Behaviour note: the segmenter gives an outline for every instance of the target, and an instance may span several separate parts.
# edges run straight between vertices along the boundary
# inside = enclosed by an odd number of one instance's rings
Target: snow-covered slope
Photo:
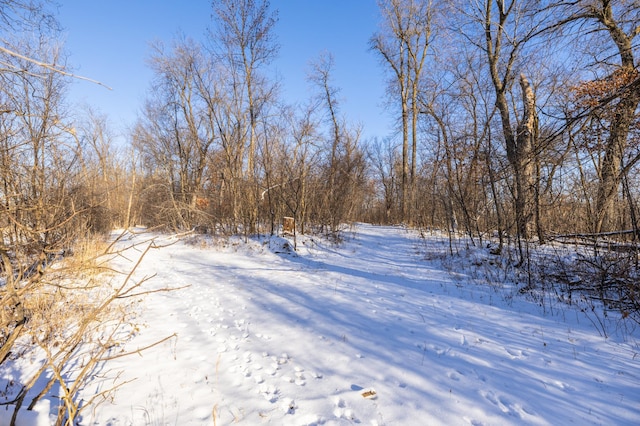
[[[583,314],[568,307],[552,315],[510,291],[471,283],[464,278],[473,271],[449,271],[425,259],[419,235],[401,228],[358,225],[343,245],[334,246],[318,239],[302,238],[297,253],[290,253],[278,237],[266,242],[194,244],[193,240],[156,236],[155,244],[176,243],[149,251],[135,276],[156,276],[144,285],[149,290],[172,287],[180,290],[147,294],[138,301],[139,334],[122,348],[130,352],[175,333],[177,337],[138,354],[110,361],[84,392],[88,396],[122,382],[132,380],[115,392],[115,397],[84,413],[83,425],[341,425],[356,424],[373,425],[640,424],[640,355],[633,336],[602,338]],[[132,266],[121,256],[117,266],[123,270]],[[124,243],[148,239],[150,235],[136,235]],[[134,249],[127,258],[135,263]]]

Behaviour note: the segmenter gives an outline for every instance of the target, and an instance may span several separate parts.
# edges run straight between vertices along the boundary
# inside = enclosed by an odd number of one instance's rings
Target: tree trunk
[[[594,232],[599,233],[609,229],[613,218],[613,204],[622,179],[622,172],[621,167],[625,150],[627,146],[627,138],[640,101],[640,87],[635,85],[623,95],[615,108],[614,117],[609,126],[609,135],[606,143],[605,154],[600,173],[600,179],[596,199],[595,227]],[[640,26],[633,29],[629,34],[625,33],[623,26],[614,18],[613,2],[601,0],[599,8],[592,8],[593,17],[605,28],[617,49],[620,59],[621,70],[637,76],[634,54],[633,40],[640,31]]]
[[[595,229],[596,233],[612,230],[614,215],[614,202],[623,177],[621,167],[629,133],[640,99],[640,86],[616,106],[615,117],[610,126],[610,131],[606,145],[605,154],[601,168],[599,184],[596,199]]]
[[[511,150],[512,154],[510,160],[513,167],[516,186],[516,218],[519,235],[525,239],[531,237],[532,213],[531,209],[534,198],[533,190],[535,183],[535,168],[533,148],[538,137],[538,121],[535,97],[530,84],[525,75],[520,74],[520,83],[523,99],[523,116],[518,126],[515,144],[515,149]]]

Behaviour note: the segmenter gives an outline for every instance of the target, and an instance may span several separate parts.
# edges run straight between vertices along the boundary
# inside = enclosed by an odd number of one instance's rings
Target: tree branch
[[[49,70],[58,73],[62,75],[81,80],[90,82],[104,87],[109,90],[112,90],[112,88],[106,85],[101,82],[82,76],[67,72],[50,64],[28,57],[8,49],[4,47],[0,46],[0,51],[7,54],[32,63]]]

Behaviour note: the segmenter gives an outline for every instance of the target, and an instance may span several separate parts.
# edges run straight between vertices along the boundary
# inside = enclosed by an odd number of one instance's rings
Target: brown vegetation
[[[95,363],[107,359],[121,336],[112,333],[128,324],[125,308],[113,302],[140,284],[128,283],[106,291],[97,249],[83,250],[115,226],[145,225],[149,227],[222,234],[278,233],[284,216],[295,222],[294,233],[320,232],[338,238],[343,224],[353,221],[398,223],[465,234],[475,245],[496,239],[496,255],[509,243],[517,246],[517,266],[531,273],[530,244],[571,240],[594,249],[582,262],[580,287],[567,282],[568,290],[592,292],[628,317],[638,309],[638,187],[640,81],[637,61],[640,20],[637,2],[485,0],[462,5],[459,1],[380,0],[381,28],[371,39],[371,46],[389,72],[390,113],[398,118],[400,139],[362,140],[362,129],[348,121],[341,112],[339,90],[332,81],[333,56],[321,54],[309,67],[310,96],[306,105],[284,105],[267,71],[278,50],[272,33],[278,17],[265,0],[215,1],[211,30],[203,43],[182,37],[169,46],[154,45],[149,62],[155,76],[143,109],[129,136],[130,148],[115,149],[108,119],[93,111],[76,118],[66,114],[65,88],[68,78],[54,18],[46,12],[46,2],[2,1],[0,26],[14,37],[2,40],[0,81],[0,363],[36,348],[45,351],[51,380],[66,390],[61,418],[71,423],[80,409],[72,397]],[[81,348],[91,354],[71,384],[64,370]]]

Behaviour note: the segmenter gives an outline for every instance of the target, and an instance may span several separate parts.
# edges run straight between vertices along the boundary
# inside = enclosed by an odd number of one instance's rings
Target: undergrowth
[[[114,377],[112,386],[94,395],[88,400],[78,400],[79,391],[96,378],[95,373],[109,360],[129,355],[122,347],[138,330],[131,308],[133,301],[146,291],[141,288],[148,278],[134,279],[134,272],[145,254],[154,247],[153,241],[147,242],[146,247],[136,249],[139,259],[131,271],[124,272],[111,269],[110,260],[117,256],[125,256],[124,251],[100,239],[86,239],[76,244],[73,249],[48,264],[38,275],[12,280],[12,276],[5,275],[5,285],[0,288],[3,317],[2,325],[3,355],[0,364],[4,378],[0,381],[2,410],[14,410],[9,424],[16,424],[20,409],[33,410],[38,402],[46,398],[59,401],[55,411],[56,425],[74,425],[80,420],[85,410],[109,398],[123,384]],[[28,376],[14,377],[11,365],[29,363]]]
[[[519,295],[536,303],[547,313],[571,308],[583,313],[602,336],[607,337],[612,333],[630,336],[640,325],[640,270],[638,253],[630,250],[618,251],[612,249],[594,248],[556,243],[541,245],[529,242],[524,244],[526,257],[522,259],[515,244],[506,245],[500,250],[495,250],[496,244],[486,238],[482,246],[476,245],[469,238],[462,236],[453,237],[433,231],[428,234],[424,231],[420,234],[422,241],[422,254],[425,259],[440,262],[444,268],[455,274],[463,274],[466,282],[487,285],[495,289],[503,289],[503,298],[508,301]]]

